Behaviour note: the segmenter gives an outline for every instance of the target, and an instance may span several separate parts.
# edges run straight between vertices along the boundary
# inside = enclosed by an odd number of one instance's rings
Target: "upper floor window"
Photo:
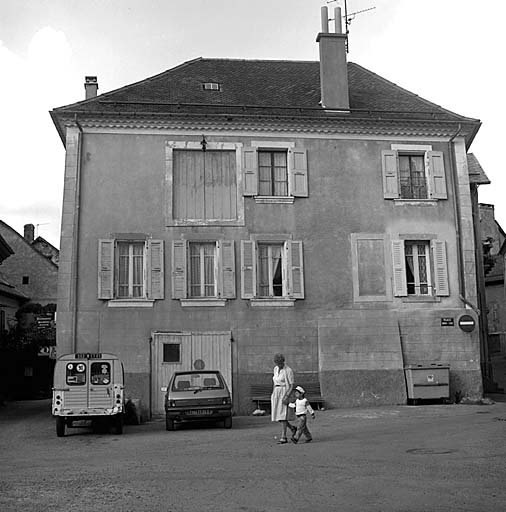
[[[288,196],[287,151],[270,151],[260,150],[258,154],[259,186],[258,191],[260,196]]]
[[[240,191],[240,144],[212,142],[204,138],[198,142],[166,142],[166,182],[168,187],[167,194],[167,220],[169,225],[243,225],[243,199]]]
[[[392,251],[394,282],[394,295],[401,297],[412,297],[449,296],[449,285],[445,241],[424,239],[393,240],[392,242]]]
[[[208,239],[188,239],[174,240],[172,247],[172,298],[181,300],[182,306],[202,305],[221,306],[225,305],[227,299],[235,298],[235,260],[234,241],[226,240],[212,240]]]
[[[258,141],[253,141],[252,146],[243,148],[243,196],[254,196],[258,202],[293,202],[294,197],[308,197],[308,174],[307,153],[305,149],[295,148],[293,143]]]
[[[284,239],[275,235],[268,235],[262,236],[258,235],[254,239],[241,241],[241,298],[262,302],[274,299],[293,303],[294,299],[304,299],[303,257],[302,248],[302,242]]]
[[[382,164],[384,197],[388,199],[408,199],[420,200],[447,199],[447,194],[444,157],[442,151],[432,151],[432,146],[416,145],[392,145],[392,149],[382,151]]]
[[[117,239],[99,239],[98,264],[98,298],[111,301],[108,306],[115,307],[122,305],[127,305],[126,300],[131,305],[139,304],[139,301],[148,301],[154,299],[162,299],[164,295],[163,266],[163,241],[143,238],[139,235],[132,235],[128,240],[129,235],[122,235]]]

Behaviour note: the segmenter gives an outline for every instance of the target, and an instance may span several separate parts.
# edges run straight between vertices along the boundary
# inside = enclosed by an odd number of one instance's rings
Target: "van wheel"
[[[118,435],[122,435],[123,433],[123,427],[124,423],[122,414],[119,414],[114,417],[114,429],[116,434]]]
[[[62,417],[57,417],[56,420],[56,433],[58,437],[63,437],[65,434],[65,419]]]
[[[232,416],[229,416],[224,419],[224,427],[225,429],[229,429],[232,428]]]
[[[173,431],[174,429],[174,422],[167,414],[166,417],[166,430],[169,431]]]

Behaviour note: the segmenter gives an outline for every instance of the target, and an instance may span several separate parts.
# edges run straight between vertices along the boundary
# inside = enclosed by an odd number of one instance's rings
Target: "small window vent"
[[[213,82],[206,82],[204,83],[203,84],[203,89],[206,90],[220,91],[221,90],[221,86],[219,83]]]

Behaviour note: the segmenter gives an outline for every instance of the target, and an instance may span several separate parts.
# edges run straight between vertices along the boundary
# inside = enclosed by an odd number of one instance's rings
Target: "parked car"
[[[167,387],[165,396],[166,430],[174,430],[176,422],[197,421],[223,421],[224,427],[228,429],[232,427],[232,402],[230,393],[224,378],[218,370],[204,371],[180,371],[173,374]]]
[[[85,420],[91,423],[108,423],[113,426],[117,434],[122,434],[123,430],[124,402],[124,372],[122,363],[115,355],[104,353],[77,353],[59,356],[55,364],[52,403],[52,414],[56,420],[56,433],[58,437],[64,436],[66,427],[76,426],[75,422],[80,424]]]

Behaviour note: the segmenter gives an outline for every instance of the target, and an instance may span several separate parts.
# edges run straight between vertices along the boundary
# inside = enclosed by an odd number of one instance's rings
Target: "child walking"
[[[307,443],[312,441],[312,436],[307,426],[307,414],[310,414],[313,419],[315,418],[315,414],[308,400],[304,396],[306,391],[300,386],[295,386],[295,396],[296,398],[295,403],[290,403],[289,407],[295,408],[295,413],[299,421],[297,431],[292,435],[291,440],[293,443],[297,444],[302,434],[305,436],[305,442]]]

